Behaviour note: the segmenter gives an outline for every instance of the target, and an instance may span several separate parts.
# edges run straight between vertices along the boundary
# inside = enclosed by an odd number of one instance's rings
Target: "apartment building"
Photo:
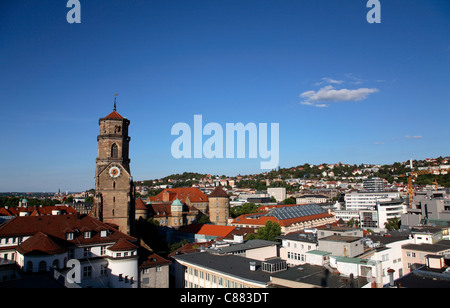
[[[359,210],[374,209],[379,201],[390,201],[394,199],[400,199],[400,193],[395,191],[384,191],[372,192],[356,191],[345,194],[344,198],[345,202],[346,210]]]
[[[138,268],[137,239],[119,231],[100,221],[90,216],[74,214],[65,215],[25,216],[19,216],[9,220],[0,226],[0,249],[2,258],[14,262],[21,271],[33,273],[42,272],[51,272],[57,280],[67,287],[97,287],[138,288]],[[68,280],[63,278],[73,274],[80,279]],[[77,266],[72,269],[73,263]]]
[[[281,240],[280,253],[280,257],[285,260],[286,260],[289,266],[294,266],[303,264],[308,263],[307,257],[307,253],[311,251],[315,251],[318,249],[318,245],[317,236],[313,233],[293,233],[278,237],[277,239]]]
[[[407,244],[402,247],[403,273],[406,274],[410,272],[419,264],[426,265],[426,258],[428,255],[443,256],[450,254],[450,240],[442,240],[434,244],[427,244],[423,243],[419,244]]]

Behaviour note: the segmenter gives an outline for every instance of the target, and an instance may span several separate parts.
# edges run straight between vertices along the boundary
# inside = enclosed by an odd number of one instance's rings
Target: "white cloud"
[[[306,99],[301,103],[304,105],[312,105],[318,107],[326,107],[326,104],[316,104],[319,103],[327,102],[350,101],[360,101],[366,99],[369,95],[373,93],[378,92],[378,89],[374,88],[345,89],[335,89],[332,85],[328,85],[323,87],[317,91],[312,90],[301,93],[299,97]]]
[[[347,73],[346,75],[345,73],[345,77],[349,79],[351,84],[359,84],[363,83],[363,79],[359,78],[361,77],[355,76],[355,75],[351,73]]]
[[[333,79],[328,77],[323,77],[320,82],[314,83],[316,84],[313,84],[317,86],[325,83],[334,84],[340,84],[344,82],[345,81]]]
[[[424,138],[422,136],[418,135],[414,136],[406,135],[405,138],[409,139],[413,138],[414,139],[419,139]]]

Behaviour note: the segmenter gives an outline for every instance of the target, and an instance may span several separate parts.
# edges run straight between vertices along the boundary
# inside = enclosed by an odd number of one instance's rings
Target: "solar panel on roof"
[[[273,216],[280,220],[288,219],[293,218],[307,216],[315,215],[325,213],[325,212],[320,206],[315,204],[306,205],[287,207],[275,208],[268,212],[265,216]]]

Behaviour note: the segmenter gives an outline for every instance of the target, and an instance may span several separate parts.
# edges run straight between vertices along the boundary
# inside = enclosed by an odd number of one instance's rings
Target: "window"
[[[85,231],[84,234],[84,238],[87,239],[91,238],[91,232],[89,231]]]
[[[45,261],[41,261],[39,264],[39,269],[40,273],[42,271],[46,271],[46,263]]]
[[[118,146],[114,143],[111,147],[111,158],[118,158]]]
[[[66,240],[73,240],[74,238],[74,233],[73,232],[69,232],[67,233],[66,234]]]
[[[75,257],[74,250],[75,249],[69,248],[68,251],[68,258],[69,260],[74,258]]]
[[[100,272],[101,275],[106,275],[107,273],[107,265],[101,265]]]
[[[92,266],[85,266],[83,269],[83,277],[92,277]]]
[[[84,257],[90,257],[91,253],[91,248],[89,247],[85,247],[84,250]]]
[[[59,268],[59,260],[57,259],[56,258],[53,262],[52,267],[55,268]]]
[[[27,262],[26,271],[28,272],[32,272],[33,270],[33,263],[30,261]]]

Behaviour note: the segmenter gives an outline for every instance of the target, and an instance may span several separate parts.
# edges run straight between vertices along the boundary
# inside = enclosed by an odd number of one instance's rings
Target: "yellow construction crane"
[[[448,169],[436,169],[428,170],[430,169],[425,170],[421,170],[417,171],[409,172],[408,173],[403,175],[399,175],[399,177],[403,177],[407,176],[408,178],[408,189],[409,205],[411,208],[412,201],[413,203],[414,189],[412,183],[412,176],[417,177],[418,175],[429,174],[435,174],[435,172],[442,173],[442,171],[450,172],[450,168],[446,168]],[[435,188],[437,191],[438,187],[438,184],[436,178],[433,184],[435,184]]]

